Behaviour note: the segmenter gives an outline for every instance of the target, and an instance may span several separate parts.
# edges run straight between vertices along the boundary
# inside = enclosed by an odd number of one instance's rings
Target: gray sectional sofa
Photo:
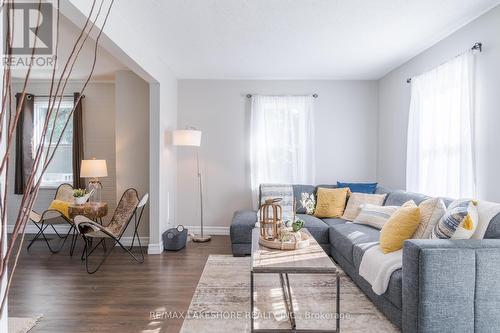
[[[388,318],[405,332],[500,332],[500,213],[491,220],[483,240],[409,240],[405,242],[403,252],[403,268],[393,273],[386,294],[378,295],[373,292],[369,283],[357,273],[364,250],[361,244],[379,240],[379,230],[363,225],[348,223],[341,219],[321,219],[305,214],[296,214],[305,222],[305,226],[325,250]],[[238,211],[234,215],[230,230],[233,256],[250,255],[251,234],[257,219],[256,211]],[[398,190],[394,191],[378,186],[376,193],[388,193],[384,205],[400,205],[409,200],[414,200],[417,204],[429,197],[423,195]],[[335,185],[293,185],[295,197],[300,197],[301,192],[315,192],[317,187],[335,187]],[[452,200],[444,200],[447,205]]]

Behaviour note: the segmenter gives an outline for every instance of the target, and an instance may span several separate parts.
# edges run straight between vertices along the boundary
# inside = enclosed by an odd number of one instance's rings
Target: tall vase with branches
[[[6,288],[2,289],[1,298],[0,316],[3,312],[25,237],[25,230],[29,214],[37,197],[42,177],[51,162],[74,112],[75,107],[69,114],[58,113],[65,90],[81,51],[86,43],[93,44],[93,60],[83,84],[76,105],[83,94],[93,74],[98,54],[98,44],[115,0],[92,0],[92,5],[82,28],[73,44],[68,57],[64,63],[57,64],[58,58],[60,14],[60,0],[53,3],[56,7],[56,15],[55,64],[52,68],[48,94],[49,98],[47,112],[45,116],[38,146],[34,148],[34,162],[30,173],[27,178],[19,209],[16,213],[12,211],[8,213],[16,216],[12,234],[9,238],[7,232],[7,194],[9,189],[7,180],[8,164],[12,152],[13,136],[22,111],[22,103],[14,108],[12,85],[12,69],[8,66],[3,67],[2,96],[0,119],[0,151],[0,216],[1,220],[0,239],[0,280],[7,280]],[[6,22],[5,41],[6,58],[12,57],[12,48],[15,32],[10,29],[10,24],[14,19],[12,10],[16,5],[15,1],[3,0],[1,4]],[[24,101],[33,66],[30,63],[22,80],[21,100]],[[63,130],[55,133],[56,125],[63,124]],[[36,37],[35,39],[32,56],[35,54]],[[61,71],[56,74],[56,67],[62,67]],[[38,8],[40,9],[42,0],[38,0]],[[40,21],[40,10],[36,21]],[[35,32],[35,36],[38,32],[38,23]]]

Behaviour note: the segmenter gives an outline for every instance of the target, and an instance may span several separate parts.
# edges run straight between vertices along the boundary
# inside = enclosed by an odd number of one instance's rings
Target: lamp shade
[[[173,133],[173,145],[178,146],[198,146],[198,148],[201,144],[201,136],[202,132],[198,130],[175,130]]]
[[[91,178],[106,177],[108,176],[107,169],[106,160],[101,160],[93,159],[91,160],[82,160],[81,165],[80,176],[83,178]]]

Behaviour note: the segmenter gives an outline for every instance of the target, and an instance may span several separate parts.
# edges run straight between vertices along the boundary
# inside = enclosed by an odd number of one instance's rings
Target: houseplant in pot
[[[75,204],[80,205],[82,205],[86,203],[92,193],[93,192],[88,193],[86,189],[82,189],[78,188],[80,189],[74,189],[73,191],[73,195]]]

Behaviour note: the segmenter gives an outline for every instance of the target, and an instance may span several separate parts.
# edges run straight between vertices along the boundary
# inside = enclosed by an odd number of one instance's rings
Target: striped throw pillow
[[[361,206],[361,210],[359,214],[353,222],[354,223],[367,225],[381,230],[383,226],[395,212],[399,209],[403,207],[417,207],[413,200],[409,200],[401,206],[381,206],[370,204],[364,204]]]
[[[293,207],[293,189],[292,185],[284,184],[260,184],[260,204],[262,205],[267,199],[278,198],[282,199],[279,203],[282,207],[283,220],[290,219],[294,216]],[[260,210],[259,208],[258,216],[260,216]]]
[[[434,228],[431,235],[431,239],[467,239],[471,238],[478,224],[478,212],[476,206],[476,202],[472,200],[456,200],[450,204],[446,212]]]
[[[367,225],[381,230],[383,226],[391,216],[395,212],[401,207],[397,206],[382,206],[371,204],[363,204],[361,207],[361,211],[353,222],[354,223]]]

